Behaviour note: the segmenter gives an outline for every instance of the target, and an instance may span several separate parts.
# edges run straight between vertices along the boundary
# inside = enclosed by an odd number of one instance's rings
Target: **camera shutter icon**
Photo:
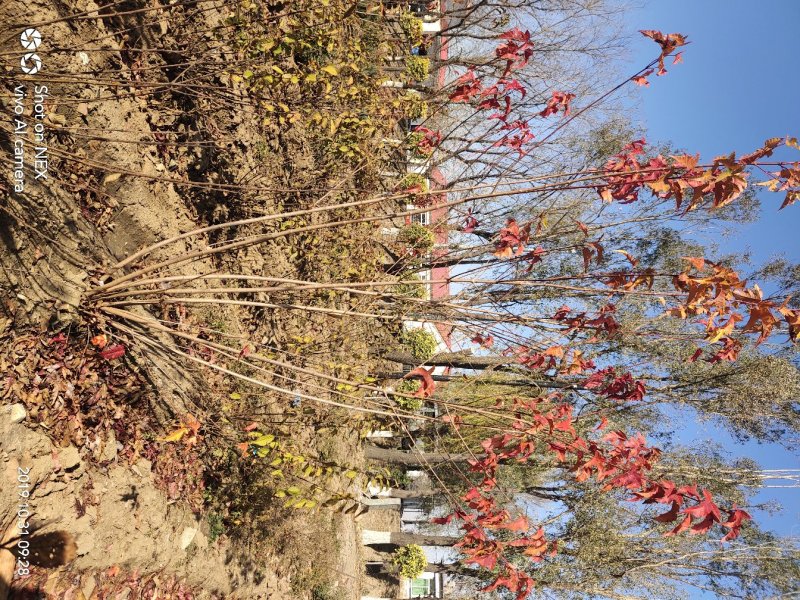
[[[28,53],[23,56],[20,62],[22,71],[26,74],[33,75],[39,72],[42,66],[42,61],[38,55],[34,53]]]
[[[20,43],[23,48],[27,50],[36,50],[40,46],[42,39],[41,33],[36,28],[27,28],[20,36]]]

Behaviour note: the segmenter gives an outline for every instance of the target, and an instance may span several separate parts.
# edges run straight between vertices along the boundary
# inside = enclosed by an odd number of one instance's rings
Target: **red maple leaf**
[[[482,84],[475,74],[474,69],[470,68],[466,73],[457,79],[453,84],[457,87],[449,96],[450,100],[454,102],[466,102],[481,92],[482,88]]]
[[[687,515],[675,528],[663,535],[670,536],[676,535],[686,530],[690,527],[692,520],[691,516]]]
[[[541,117],[546,117],[550,115],[555,114],[560,110],[564,110],[564,116],[568,116],[570,113],[570,102],[575,98],[575,94],[557,91],[553,91],[551,99],[547,103],[546,107],[539,113]]]
[[[713,502],[711,494],[707,489],[703,489],[703,499],[694,506],[684,509],[683,513],[694,518],[704,518],[710,516],[717,522],[721,521],[720,511],[717,505]]]
[[[124,345],[120,344],[116,344],[107,347],[102,351],[100,352],[100,356],[109,361],[113,360],[118,359],[125,355],[126,351]]]
[[[485,348],[490,348],[494,343],[494,339],[492,335],[488,335],[484,336],[482,334],[478,334],[470,340],[473,342]]]
[[[635,84],[641,86],[645,87],[649,87],[649,83],[648,76],[654,72],[654,69],[647,69],[640,74],[633,77],[631,79]]]
[[[744,510],[738,509],[735,504],[732,511],[729,511],[729,519],[721,524],[731,530],[722,538],[722,541],[728,541],[738,537],[743,521],[753,518]]]
[[[465,233],[470,233],[475,230],[475,228],[479,226],[479,223],[475,217],[473,216],[472,209],[468,209],[464,222],[460,230]]]
[[[519,226],[515,219],[508,219],[506,226],[501,228],[495,250],[494,254],[499,258],[509,258],[515,254],[519,256],[525,251],[525,245],[528,241],[530,236],[530,224],[523,227]]]
[[[664,523],[671,522],[675,521],[677,519],[680,507],[677,502],[673,502],[670,510],[655,517],[656,521]]]
[[[658,59],[659,70],[657,75],[662,75],[667,72],[664,66],[664,59],[679,47],[686,45],[687,41],[684,35],[677,33],[665,34],[656,30],[639,30],[643,35],[652,39],[661,46],[661,53]],[[682,58],[676,57],[674,64],[682,61]]]
[[[429,370],[422,367],[417,367],[405,375],[404,379],[419,377],[421,380],[421,384],[419,390],[413,395],[417,397],[427,398],[432,396],[435,390],[435,382],[432,375],[434,369],[432,366]]]

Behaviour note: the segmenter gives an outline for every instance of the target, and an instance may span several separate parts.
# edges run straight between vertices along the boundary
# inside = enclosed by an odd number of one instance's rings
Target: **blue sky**
[[[638,89],[639,117],[652,142],[671,142],[676,147],[699,153],[705,160],[734,150],[741,154],[759,148],[766,138],[800,135],[800,80],[796,73],[796,62],[800,54],[800,0],[766,0],[759,2],[740,0],[651,0],[629,13],[627,28],[631,33],[641,29],[658,29],[665,33],[678,32],[686,35],[692,44],[685,48],[683,64],[668,67],[669,73],[662,77],[651,77],[651,87]],[[722,252],[750,250],[757,263],[781,254],[794,261],[800,261],[800,205],[795,205],[778,212],[783,195],[765,193],[761,195],[763,216],[756,224],[742,226],[740,233],[720,243]],[[679,438],[685,442],[709,439],[722,444],[736,455],[750,455],[766,468],[800,468],[798,457],[775,445],[740,444],[709,424],[691,424]],[[784,505],[784,511],[777,516],[758,515],[759,522],[780,534],[800,536],[800,489],[764,491],[759,500],[774,498]],[[634,39],[632,55],[638,67],[657,54],[657,47],[650,39]],[[800,152],[788,148],[775,156],[780,159],[800,161]]]

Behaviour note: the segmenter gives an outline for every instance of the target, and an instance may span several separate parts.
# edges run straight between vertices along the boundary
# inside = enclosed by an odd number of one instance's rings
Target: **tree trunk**
[[[366,530],[362,530],[362,540],[364,545],[379,545],[384,544],[400,546],[404,546],[414,544],[421,546],[451,546],[457,542],[460,538],[456,536],[444,536],[397,532]]]
[[[514,380],[494,381],[488,382],[494,385],[498,385],[516,387],[559,389],[585,389],[574,383],[563,381],[549,381],[530,379],[532,380]],[[434,382],[450,382],[452,381],[463,382],[468,378],[463,375],[432,375]],[[403,379],[406,375],[405,371],[395,373],[378,373],[374,376],[379,379]],[[481,380],[474,383],[480,384]]]
[[[429,464],[440,464],[448,462],[463,462],[473,457],[471,454],[431,453],[407,452],[401,450],[380,448],[370,444],[365,444],[365,458],[387,463],[409,466],[423,466]]]
[[[460,537],[454,536],[430,535],[413,533],[395,532],[391,532],[391,543],[403,546],[413,544],[421,546],[451,546],[459,541]]]
[[[391,489],[388,495],[389,498],[412,499],[429,497],[441,493],[440,490],[432,489],[418,490]]]
[[[424,362],[429,366],[436,366],[471,369],[487,369],[501,366],[518,364],[514,357],[486,356],[474,356],[463,353],[441,353]],[[406,364],[415,365],[419,363],[411,354],[399,351],[384,353],[383,357],[388,360],[399,363]]]
[[[369,511],[382,510],[393,510],[400,511],[402,508],[402,500],[398,498],[385,497],[375,498],[376,499],[369,498],[365,498],[360,501],[364,506],[367,506]]]

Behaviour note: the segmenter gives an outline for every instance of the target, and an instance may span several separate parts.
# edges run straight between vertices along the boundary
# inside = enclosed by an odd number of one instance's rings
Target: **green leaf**
[[[251,444],[258,446],[265,446],[274,440],[274,435],[270,434],[261,434],[257,438],[250,441]]]

